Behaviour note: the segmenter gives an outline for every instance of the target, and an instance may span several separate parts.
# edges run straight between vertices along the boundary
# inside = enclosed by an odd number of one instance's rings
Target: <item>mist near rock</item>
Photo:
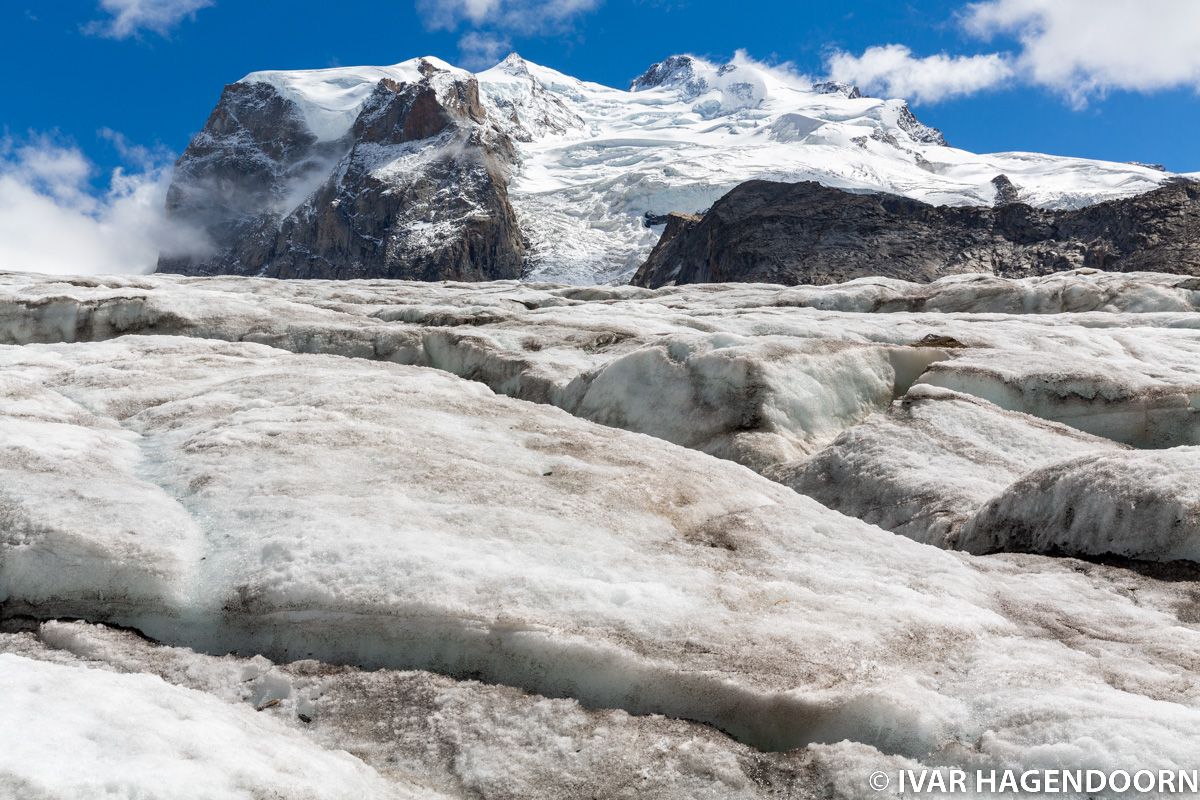
[[[93,189],[99,170],[78,147],[46,135],[32,135],[22,140],[0,138],[0,269],[57,274],[153,273],[160,253],[205,253],[212,247],[204,233],[185,221],[166,219],[165,197],[173,175],[172,154],[130,145],[118,134],[106,131],[101,134],[118,148],[129,167],[119,167],[109,174],[98,192]]]

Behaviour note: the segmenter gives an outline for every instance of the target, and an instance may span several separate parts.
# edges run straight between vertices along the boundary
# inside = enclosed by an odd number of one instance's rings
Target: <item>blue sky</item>
[[[783,65],[814,78],[833,77],[856,83],[875,96],[908,98],[921,119],[944,130],[951,144],[978,152],[1025,150],[1116,160],[1161,163],[1173,171],[1200,171],[1195,132],[1200,126],[1200,1],[1191,0],[927,0],[923,2],[805,2],[798,0],[391,0],[5,0],[0,5],[0,67],[7,77],[0,102],[0,268],[61,272],[117,272],[152,268],[161,249],[197,247],[164,219],[163,206],[173,161],[204,122],[225,85],[254,70],[392,63],[429,54],[472,69],[490,65],[514,48],[528,59],[585,79],[622,87],[658,59],[684,52],[722,61],[741,48],[756,60]]]
[[[503,50],[506,42],[529,59],[589,80],[622,86],[651,63],[677,51],[723,58],[742,47],[758,60],[791,61],[798,70],[815,76],[827,73],[831,54],[841,51],[856,57],[875,45],[902,44],[917,58],[944,53],[954,58],[994,52],[1020,53],[1019,31],[1002,31],[985,40],[965,27],[961,2],[713,2],[709,0],[527,0],[503,9],[504,0],[437,2],[342,0],[215,0],[172,21],[170,15],[207,0],[103,0],[56,0],[52,2],[8,0],[0,11],[0,60],[8,77],[0,123],[11,137],[54,132],[61,141],[75,142],[98,167],[98,179],[123,160],[108,131],[120,133],[128,143],[179,152],[202,124],[224,85],[257,68],[308,68],[357,63],[385,64],[428,53],[458,63],[487,57],[475,51],[481,43]],[[913,105],[923,120],[943,129],[952,143],[974,151],[1019,149],[1111,159],[1160,162],[1180,172],[1200,169],[1194,134],[1200,115],[1194,83],[1185,79],[1147,92],[1105,88],[1078,102],[1067,88],[1013,80],[968,95],[931,101],[918,96]],[[123,9],[132,28],[113,31]]]

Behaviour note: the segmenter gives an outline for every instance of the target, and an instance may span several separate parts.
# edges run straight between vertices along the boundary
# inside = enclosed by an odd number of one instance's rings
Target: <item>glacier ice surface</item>
[[[926,385],[918,385],[888,409],[841,433],[837,439],[810,459],[771,474],[773,478],[844,513],[917,540],[942,547],[960,547],[959,531],[973,513],[1023,475],[1076,454],[1104,453],[1123,449],[1119,444],[1023,414],[1005,411],[984,400]],[[995,550],[1012,549],[998,545]]]
[[[365,767],[328,754],[354,785],[504,798],[502,784],[608,771],[562,758],[553,765],[521,748],[549,740],[627,765],[659,740],[665,770],[701,796],[756,796],[755,771],[824,776],[854,798],[866,764],[1188,768],[1200,733],[1197,609],[1191,580],[1159,580],[1153,571],[1019,552],[978,556],[931,547],[947,506],[969,551],[1034,550],[1155,560],[1195,558],[1192,535],[1146,535],[1189,523],[1193,450],[1146,431],[1186,432],[1190,403],[1167,406],[1178,424],[1145,413],[1147,398],[1195,396],[1196,291],[1184,277],[1079,273],[1016,281],[960,278],[923,286],[873,280],[832,287],[704,286],[654,290],[505,283],[479,285],[0,275],[0,608],[9,623],[69,617],[132,627],[162,642],[128,656],[50,623],[10,641],[2,667],[29,686],[69,682],[138,694],[137,709],[211,707],[198,691],[264,711],[206,712],[252,736],[261,712],[288,729],[270,748],[352,749]],[[420,681],[420,692],[459,697],[453,717],[475,714],[473,751],[448,770],[372,737],[362,721],[315,733],[327,717],[305,681],[325,674],[349,676],[345,704],[389,696],[398,716],[414,706],[393,681]],[[851,467],[824,505],[787,487],[788,477],[841,458]],[[993,521],[1018,514],[1043,540],[1002,541]],[[39,781],[34,767],[7,763],[5,780]],[[246,675],[244,684],[204,677],[214,665]],[[155,673],[172,685],[133,680],[97,670]],[[75,720],[106,712],[100,700],[77,703]],[[436,735],[463,742],[460,720]],[[82,777],[68,766],[54,774],[66,786]],[[383,669],[374,679],[337,665]],[[701,778],[696,763],[726,766]],[[511,738],[480,743],[487,728]],[[1079,526],[1055,514],[1073,506]]]
[[[1024,475],[978,510],[963,527],[960,547],[973,553],[1018,549],[1028,552],[1066,553],[1073,555],[1113,555],[1153,561],[1183,560],[1200,563],[1200,498],[1195,479],[1200,462],[1200,447],[1177,447],[1163,450],[1104,452],[1061,460]]]

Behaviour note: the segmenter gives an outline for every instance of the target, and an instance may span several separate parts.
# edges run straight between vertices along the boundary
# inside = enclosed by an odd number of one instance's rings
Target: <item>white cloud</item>
[[[65,274],[146,273],[153,271],[160,251],[171,253],[201,252],[207,247],[203,234],[171,223],[165,218],[164,201],[170,178],[170,162],[143,163],[131,172],[118,167],[109,177],[108,185],[99,196],[91,191],[90,181],[96,168],[77,148],[58,143],[49,137],[36,136],[20,143],[10,139],[0,140],[0,269]],[[150,158],[155,151],[129,147],[119,135],[109,132],[106,136],[135,156]]]
[[[971,94],[1000,85],[1012,77],[1014,71],[1006,58],[998,53],[955,57],[943,54],[916,58],[909,48],[898,44],[868,47],[860,56],[840,51],[829,57],[827,65],[830,79],[857,85],[869,93],[908,98],[914,101],[930,103]]]
[[[735,51],[730,63],[736,66],[746,66],[769,74],[785,84],[792,84],[812,82],[813,77],[799,71],[794,63],[790,61],[774,62],[757,60],[750,55],[746,49],[740,48]]]
[[[84,28],[89,33],[120,39],[138,35],[143,29],[165,35],[185,18],[190,18],[198,11],[214,4],[216,0],[100,0],[100,9],[110,15],[111,19],[92,23]]]
[[[458,46],[460,55],[459,66],[471,70],[487,68],[493,66],[512,50],[511,40],[506,35],[477,31],[468,31],[459,39]]]
[[[418,0],[417,9],[429,27],[435,29],[455,30],[462,25],[481,27],[524,34],[541,34],[561,30],[569,26],[574,18],[599,6],[602,0]]]
[[[1022,46],[1017,61],[1025,80],[1063,92],[1077,104],[1111,89],[1146,92],[1183,86],[1200,89],[1200,2],[1185,0],[990,0],[969,5],[962,16],[966,31],[981,37],[1014,33]]]
[[[498,10],[501,4],[500,0],[419,0],[417,8],[429,26],[435,29],[455,29],[460,23],[467,22],[477,25],[483,23]]]
[[[976,38],[1014,37],[1016,46],[1012,51],[975,55],[937,55],[917,58],[905,45],[893,44],[871,47],[858,56],[840,51],[830,56],[827,66],[832,79],[856,83],[871,92],[908,97],[916,101],[933,102],[1017,82],[1042,86],[1062,93],[1074,106],[1083,107],[1090,98],[1115,90],[1147,92],[1187,86],[1200,92],[1200,0],[984,0],[964,6],[957,16],[965,33]]]

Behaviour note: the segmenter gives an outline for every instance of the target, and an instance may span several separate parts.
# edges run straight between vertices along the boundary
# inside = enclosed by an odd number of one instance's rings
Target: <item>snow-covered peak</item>
[[[630,84],[630,91],[634,92],[660,88],[670,88],[681,87],[685,92],[694,96],[708,89],[707,76],[715,72],[716,68],[712,64],[690,55],[673,55],[665,60],[654,64]]]
[[[655,64],[631,83],[630,92],[645,95],[667,96],[694,103],[694,110],[706,119],[743,109],[755,108],[771,97],[783,97],[790,93],[811,91],[811,82],[782,68],[774,68],[754,61],[739,52],[730,62],[720,65],[692,55],[675,55]]]
[[[433,56],[425,56],[382,67],[340,67],[316,70],[272,71],[254,72],[244,77],[240,83],[266,83],[274,87],[279,93],[299,106],[311,131],[321,142],[338,139],[350,130],[360,110],[381,79],[389,79],[401,83],[415,82],[435,71],[444,72],[453,78],[464,79],[472,77],[470,73]]]
[[[516,52],[514,51],[492,69],[498,72],[509,74],[515,76],[530,76],[529,64]]]
[[[514,52],[501,62],[478,76],[481,92],[494,120],[518,142],[527,142],[569,134],[582,135],[585,129],[585,122],[574,109],[572,101],[584,98],[585,86],[582,82],[535,64],[531,64]]]

